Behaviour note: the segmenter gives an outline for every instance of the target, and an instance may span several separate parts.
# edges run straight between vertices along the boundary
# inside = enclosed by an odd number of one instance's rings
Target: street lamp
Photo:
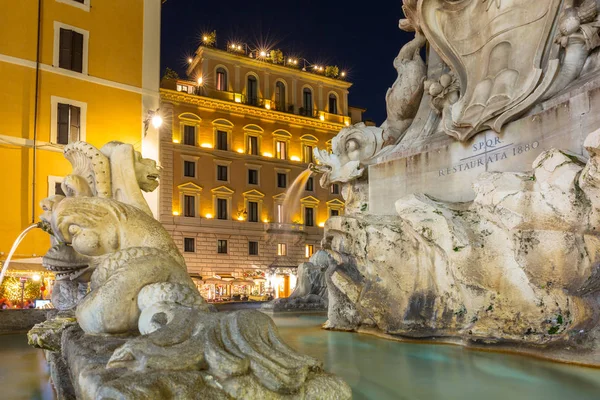
[[[159,109],[155,110],[148,110],[146,117],[143,122],[144,122],[144,137],[146,136],[149,124],[152,123],[153,127],[156,129],[160,128],[163,122],[163,120],[159,112]]]

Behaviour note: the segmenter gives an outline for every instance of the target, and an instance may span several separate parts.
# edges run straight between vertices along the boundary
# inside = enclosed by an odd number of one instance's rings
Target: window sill
[[[73,0],[55,0],[59,3],[61,3],[69,5],[87,12],[90,12],[91,7],[89,3],[89,1],[85,1],[84,4],[77,2]]]

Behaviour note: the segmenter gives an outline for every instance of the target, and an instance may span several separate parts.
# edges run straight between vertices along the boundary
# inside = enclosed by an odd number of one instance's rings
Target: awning
[[[255,284],[254,281],[250,280],[242,279],[235,279],[229,283],[233,284],[231,285],[253,285]]]
[[[298,264],[294,262],[286,256],[279,256],[275,258],[275,259],[268,267],[269,269],[282,268],[297,268]]]
[[[21,270],[26,271],[31,271],[48,272],[42,265],[42,257],[34,257],[36,258],[31,258],[15,259],[11,260],[8,270],[19,271]]]
[[[207,284],[225,284],[228,283],[220,279],[215,277],[211,277],[211,278],[204,279],[204,283]]]

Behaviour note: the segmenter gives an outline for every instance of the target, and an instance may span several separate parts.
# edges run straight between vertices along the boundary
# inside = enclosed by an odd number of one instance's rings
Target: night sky
[[[217,47],[224,48],[230,40],[242,41],[255,48],[260,44],[271,44],[270,49],[277,48],[282,50],[285,56],[303,57],[313,64],[337,65],[348,73],[348,80],[354,84],[350,89],[349,105],[368,108],[364,118],[374,120],[379,126],[385,119],[385,93],[395,80],[397,75],[392,63],[402,45],[413,38],[413,34],[400,31],[397,22],[403,15],[401,9],[402,1],[376,0],[357,2],[332,1],[304,2],[286,0],[272,1],[263,0],[247,1],[229,0],[200,2],[196,0],[169,0],[163,4],[162,19],[161,67],[163,72],[167,66],[177,71],[181,77],[185,77],[186,57],[193,54],[199,44],[202,33],[217,30]]]

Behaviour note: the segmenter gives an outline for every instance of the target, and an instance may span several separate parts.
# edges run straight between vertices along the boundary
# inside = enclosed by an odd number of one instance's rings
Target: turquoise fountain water
[[[383,400],[481,399],[490,400],[585,400],[600,399],[600,370],[544,361],[524,356],[470,350],[458,346],[408,343],[401,343],[361,334],[321,330],[319,325],[326,321],[324,316],[296,315],[280,315],[273,317],[283,339],[292,347],[300,352],[322,360],[327,370],[343,378],[352,387],[354,400],[370,399]]]
[[[379,400],[459,400],[483,399],[490,400],[595,400],[600,399],[600,370],[544,361],[523,356],[469,350],[458,346],[402,343],[354,333],[325,331],[319,328],[326,318],[321,315],[310,315],[286,314],[273,317],[283,339],[294,349],[322,360],[327,370],[340,376],[352,386],[354,400],[374,399]],[[13,399],[37,399],[50,400],[54,397],[47,383],[48,377],[42,351],[27,346],[25,334],[0,336],[0,387],[6,388],[0,398]]]

